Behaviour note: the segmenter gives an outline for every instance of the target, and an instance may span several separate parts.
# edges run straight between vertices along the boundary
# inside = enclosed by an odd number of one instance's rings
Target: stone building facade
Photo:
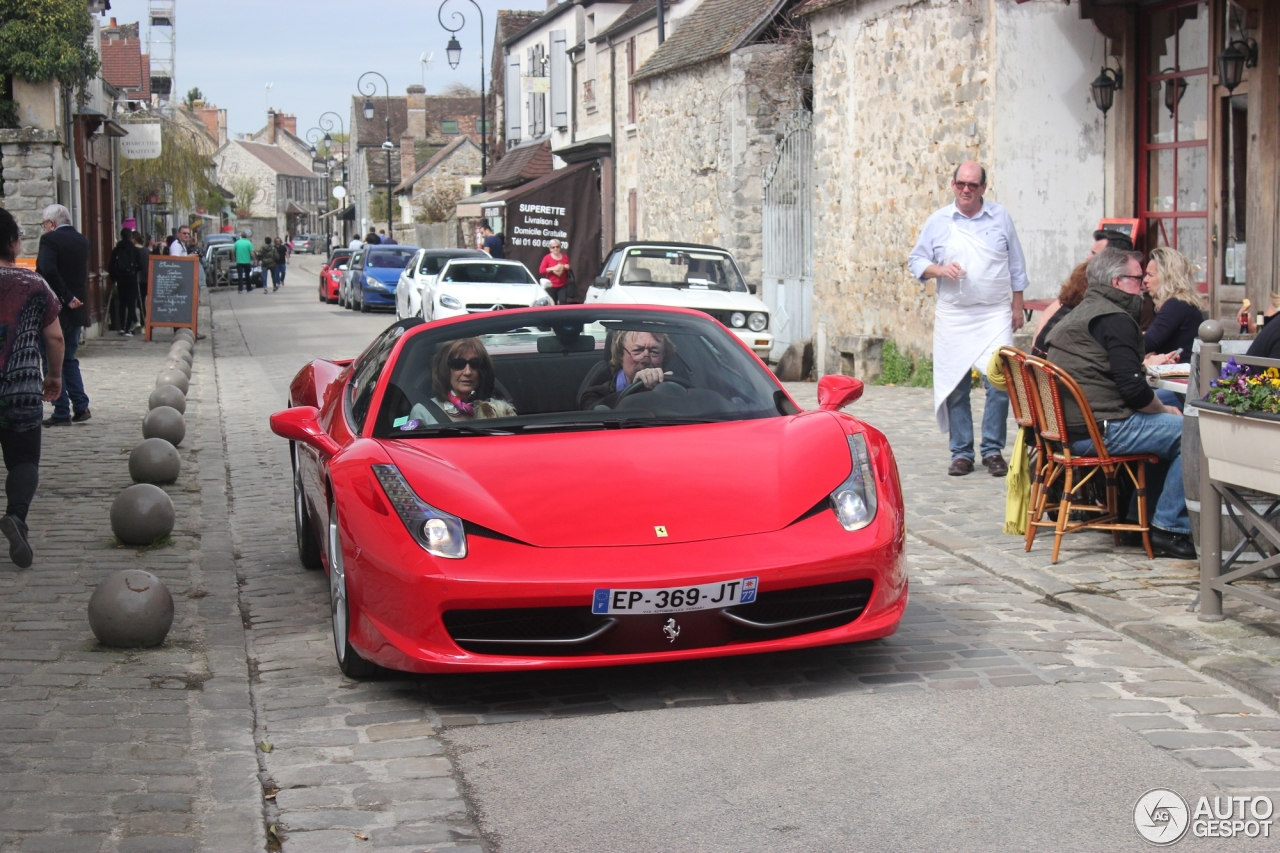
[[[408,227],[416,223],[428,224],[443,221],[455,215],[457,201],[473,194],[473,188],[478,188],[480,180],[481,148],[468,137],[460,137],[440,151],[395,188],[394,193],[399,203],[400,225]]]
[[[252,227],[255,243],[268,235],[275,239],[290,233],[313,233],[318,230],[318,215],[324,200],[323,178],[300,164],[279,146],[233,139],[214,154],[219,182],[234,191],[245,180],[252,182],[258,191],[247,209],[250,215],[239,217],[239,225]],[[241,210],[242,200],[235,203]]]

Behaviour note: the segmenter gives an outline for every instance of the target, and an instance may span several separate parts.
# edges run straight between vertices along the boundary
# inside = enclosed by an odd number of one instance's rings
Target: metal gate
[[[762,298],[770,308],[772,329],[775,341],[772,357],[777,359],[793,341],[808,341],[812,336],[813,250],[812,190],[813,182],[811,117],[806,112],[793,126],[778,146],[776,159],[764,169],[763,178]]]

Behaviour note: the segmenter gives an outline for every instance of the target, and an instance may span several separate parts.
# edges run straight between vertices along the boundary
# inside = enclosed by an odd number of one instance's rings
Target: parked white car
[[[552,301],[544,288],[520,261],[493,259],[486,255],[482,258],[450,258],[440,270],[431,286],[424,288],[422,295],[424,320],[433,320],[465,314],[517,308],[551,305]]]
[[[396,292],[396,312],[397,320],[414,317],[431,318],[425,311],[424,293],[430,292],[441,269],[452,258],[489,259],[488,255],[477,249],[420,249],[402,271]]]
[[[694,244],[658,242],[631,242],[616,245],[606,260],[603,271],[587,290],[585,303],[626,304],[648,304],[691,308],[710,314],[746,343],[762,359],[767,358],[774,344],[768,308],[746,284],[731,254],[717,247]]]

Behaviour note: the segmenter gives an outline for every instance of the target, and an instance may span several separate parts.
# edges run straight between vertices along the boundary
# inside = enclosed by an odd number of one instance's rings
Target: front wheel
[[[295,525],[296,539],[300,563],[307,569],[317,569],[322,568],[320,547],[314,535],[310,515],[307,509],[296,444],[291,449],[294,463],[293,484]]]
[[[363,680],[376,676],[381,668],[362,658],[349,642],[350,612],[336,501],[330,504],[328,541],[332,624],[335,652],[341,673],[354,680]]]
[[[365,299],[362,291],[361,298],[359,309],[360,313],[370,313],[371,308]]]

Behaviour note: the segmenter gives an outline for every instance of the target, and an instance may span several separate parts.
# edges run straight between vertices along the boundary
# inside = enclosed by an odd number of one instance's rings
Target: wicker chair
[[[1046,451],[1042,482],[1028,527],[1026,551],[1031,549],[1037,527],[1052,527],[1056,531],[1051,562],[1057,563],[1063,536],[1083,530],[1110,530],[1118,546],[1121,531],[1140,531],[1148,558],[1153,557],[1147,520],[1146,465],[1158,463],[1157,457],[1149,454],[1114,456],[1108,453],[1089,404],[1076,381],[1058,366],[1032,355],[1023,359],[1035,391],[1033,398],[1040,436]],[[1075,456],[1071,452],[1062,402],[1063,392],[1070,394],[1081,410],[1096,456]],[[1136,488],[1139,523],[1121,523],[1117,482],[1122,470]],[[1106,486],[1106,505],[1101,507],[1090,501],[1079,501],[1081,490],[1102,471]],[[1049,489],[1062,477],[1062,497],[1055,520],[1044,520]],[[1099,516],[1075,523],[1070,521],[1072,511]]]
[[[1031,430],[1035,443],[1031,459],[1031,491],[1028,506],[1027,533],[1027,547],[1029,551],[1035,528],[1032,523],[1035,519],[1034,513],[1042,486],[1047,461],[1044,443],[1040,434],[1032,390],[1032,382],[1025,365],[1027,353],[1013,347],[1001,346],[998,351],[1005,378],[1006,388],[1010,401],[1010,408],[1015,421],[1019,426]]]

